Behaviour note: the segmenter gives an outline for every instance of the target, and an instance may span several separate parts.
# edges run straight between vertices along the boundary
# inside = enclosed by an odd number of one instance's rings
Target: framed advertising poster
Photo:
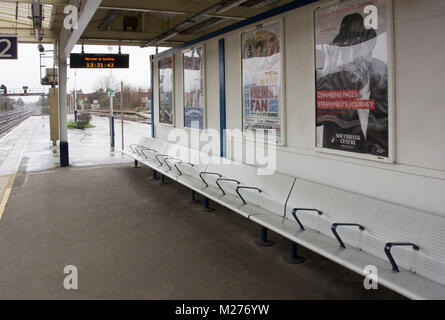
[[[169,56],[161,59],[158,61],[159,91],[159,123],[163,124],[172,125],[174,124],[174,105],[173,101],[174,97],[174,89],[173,81],[174,83],[173,68],[174,70],[173,61],[173,56]]]
[[[389,70],[388,66],[391,58],[389,47],[390,25],[388,12],[390,8],[386,0],[347,0],[314,11],[315,31],[316,73],[316,141],[317,148],[333,150],[382,159],[389,159],[391,154],[390,143],[390,91]]]
[[[187,50],[183,52],[184,90],[184,127],[189,128],[196,128],[203,129],[205,125],[204,103],[204,47],[195,47]]]
[[[252,30],[241,33],[242,73],[242,124],[243,132],[256,132],[260,130],[267,131],[272,130],[276,135],[276,143],[284,143],[283,134],[283,89],[282,85],[283,69],[283,39],[282,24],[280,20],[266,25],[261,25]]]

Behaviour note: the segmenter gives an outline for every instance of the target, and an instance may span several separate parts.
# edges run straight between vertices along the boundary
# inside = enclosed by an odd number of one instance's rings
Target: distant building
[[[93,103],[91,104],[90,105],[91,110],[96,110],[100,109],[101,106],[100,105],[98,101],[99,100],[93,100]]]

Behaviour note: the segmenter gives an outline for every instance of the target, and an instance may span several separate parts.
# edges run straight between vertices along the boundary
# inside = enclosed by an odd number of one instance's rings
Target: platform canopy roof
[[[21,43],[50,43],[57,39],[63,39],[69,51],[75,43],[93,44],[153,46],[174,47],[202,36],[294,1],[285,0],[140,0],[5,0],[0,0],[0,34],[17,34]],[[63,30],[63,21],[65,17],[64,9],[69,3],[79,8],[79,30]]]

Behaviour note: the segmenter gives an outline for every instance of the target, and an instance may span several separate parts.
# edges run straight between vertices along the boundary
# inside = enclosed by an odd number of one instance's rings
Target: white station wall
[[[445,0],[394,0],[394,33],[393,37],[394,59],[393,67],[395,96],[395,163],[386,163],[318,152],[314,149],[315,143],[315,74],[313,9],[325,1],[290,11],[268,20],[283,19],[285,38],[285,113],[286,145],[277,149],[277,171],[376,198],[445,216],[445,31]],[[207,128],[219,129],[219,80],[218,39],[225,38],[226,72],[226,120],[228,129],[241,129],[242,118],[241,93],[241,47],[240,38],[242,30],[237,30],[205,42],[206,108]],[[175,127],[183,128],[183,103],[182,52],[175,52]],[[158,100],[157,63],[155,58],[154,92],[156,137],[167,140],[171,127],[159,126],[157,112]]]

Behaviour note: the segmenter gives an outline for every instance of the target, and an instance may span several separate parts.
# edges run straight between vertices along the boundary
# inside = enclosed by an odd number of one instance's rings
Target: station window
[[[183,52],[184,78],[184,127],[203,129],[205,116],[204,111],[204,54],[204,47],[195,47],[187,50]]]
[[[173,57],[169,56],[158,61],[159,88],[159,122],[164,124],[173,125],[174,123],[174,114],[173,101],[174,97],[173,84],[174,79],[173,76]]]
[[[263,26],[258,26],[254,29],[241,33],[242,58],[242,125],[244,133],[255,133],[260,131],[267,134],[271,132],[276,135],[276,143],[283,143],[283,126],[282,122],[283,114],[282,98],[283,94],[282,81],[282,62],[283,41],[281,35],[281,22],[279,21]]]

